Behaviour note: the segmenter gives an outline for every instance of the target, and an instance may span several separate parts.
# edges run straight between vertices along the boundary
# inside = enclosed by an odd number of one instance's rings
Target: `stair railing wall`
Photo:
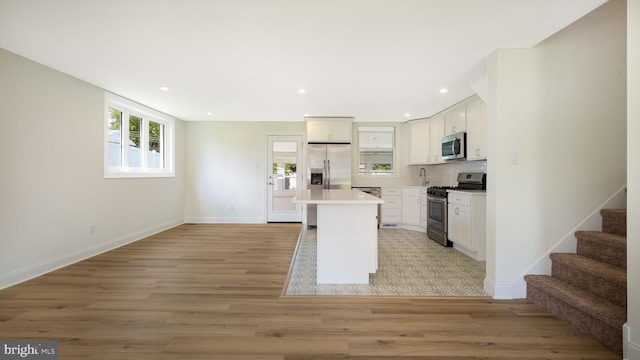
[[[602,217],[599,210],[610,208],[611,209],[621,209],[627,207],[626,198],[626,192],[627,184],[624,185],[565,236],[561,239],[524,272],[519,276],[512,286],[512,290],[513,298],[526,298],[526,283],[523,277],[528,274],[543,275],[551,275],[551,261],[549,256],[552,252],[569,253],[576,253],[577,240],[575,236],[575,231],[600,231],[602,228]]]

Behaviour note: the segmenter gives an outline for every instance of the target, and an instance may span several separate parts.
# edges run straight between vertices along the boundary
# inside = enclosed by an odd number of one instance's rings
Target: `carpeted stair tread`
[[[552,276],[567,283],[583,290],[588,291],[601,298],[621,306],[626,306],[626,293],[627,277],[624,269],[576,254],[568,253],[551,253],[550,257],[552,261]]]
[[[583,256],[607,263],[622,268],[626,270],[626,247],[627,241],[625,236],[603,232],[595,231],[576,231],[575,235],[577,239],[577,253]]]
[[[624,236],[626,236],[626,221],[627,213],[626,209],[603,209],[599,212],[602,216],[602,226],[603,232],[606,232]]]
[[[577,254],[569,253],[551,253],[550,256],[551,260],[561,262],[574,267],[579,270],[610,281],[626,284],[626,271],[621,268],[582,256]]]
[[[622,331],[622,327],[626,320],[626,308],[613,304],[590,293],[547,275],[526,275],[525,280],[527,284],[533,286],[555,298],[613,327],[618,328]],[[539,304],[549,310],[545,305]]]
[[[622,328],[626,318],[626,309],[603,300],[589,293],[574,287],[562,281],[546,275],[526,275],[525,279],[527,283],[527,298],[534,303],[583,332],[590,335],[617,353],[622,354],[623,350],[622,339]]]
[[[622,327],[627,317],[627,250],[626,227],[627,218],[626,209],[602,209],[602,231],[576,231],[577,246],[576,253],[550,253],[551,275],[528,275],[524,277],[527,284],[527,298],[552,314],[568,322],[576,328],[594,337],[617,353],[623,353]]]

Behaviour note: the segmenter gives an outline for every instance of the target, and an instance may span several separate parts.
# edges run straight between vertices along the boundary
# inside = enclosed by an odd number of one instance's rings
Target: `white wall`
[[[105,250],[181,223],[183,219],[182,166],[182,122],[177,121],[176,177],[155,179],[103,179],[103,123],[104,95],[101,89],[8,52],[0,48],[0,96],[3,105],[0,114],[0,162],[3,167],[0,178],[0,289]],[[89,225],[95,225],[95,234],[89,234]]]
[[[532,265],[626,183],[626,50],[625,1],[613,0],[531,49],[499,49],[489,57],[489,146],[487,170],[490,175],[487,198],[487,237],[488,247],[486,288],[497,298],[526,297],[522,277]]]
[[[637,220],[640,216],[640,143],[637,138],[640,133],[640,77],[640,32],[640,0],[628,0],[627,21],[628,30],[627,37],[627,67],[628,71],[627,84],[627,146],[627,181],[628,185],[627,206],[627,273],[633,276],[628,276],[628,320],[626,330],[628,335],[626,339],[629,343],[627,350],[626,358],[635,360],[640,359],[640,305],[640,269],[640,224]]]
[[[306,124],[302,122],[189,122],[185,124],[185,222],[234,223],[266,223],[267,171],[271,169],[267,164],[267,135],[306,135]]]

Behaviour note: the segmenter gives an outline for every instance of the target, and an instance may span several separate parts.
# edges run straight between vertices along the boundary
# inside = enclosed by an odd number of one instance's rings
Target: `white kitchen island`
[[[355,189],[331,189],[327,190],[305,190],[297,194],[292,202],[302,204],[317,204],[317,284],[369,284],[369,274],[377,271],[378,250],[377,237],[377,206],[384,200]]]

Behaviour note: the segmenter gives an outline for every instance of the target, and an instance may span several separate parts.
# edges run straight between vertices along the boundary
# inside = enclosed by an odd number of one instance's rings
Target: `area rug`
[[[444,247],[427,238],[424,233],[402,229],[383,228],[378,231],[378,271],[370,276],[370,283],[366,285],[348,285],[316,284],[316,230],[305,230],[299,241],[290,271],[284,295],[401,296],[490,296],[482,289],[485,275],[485,262],[477,261],[451,248]]]

